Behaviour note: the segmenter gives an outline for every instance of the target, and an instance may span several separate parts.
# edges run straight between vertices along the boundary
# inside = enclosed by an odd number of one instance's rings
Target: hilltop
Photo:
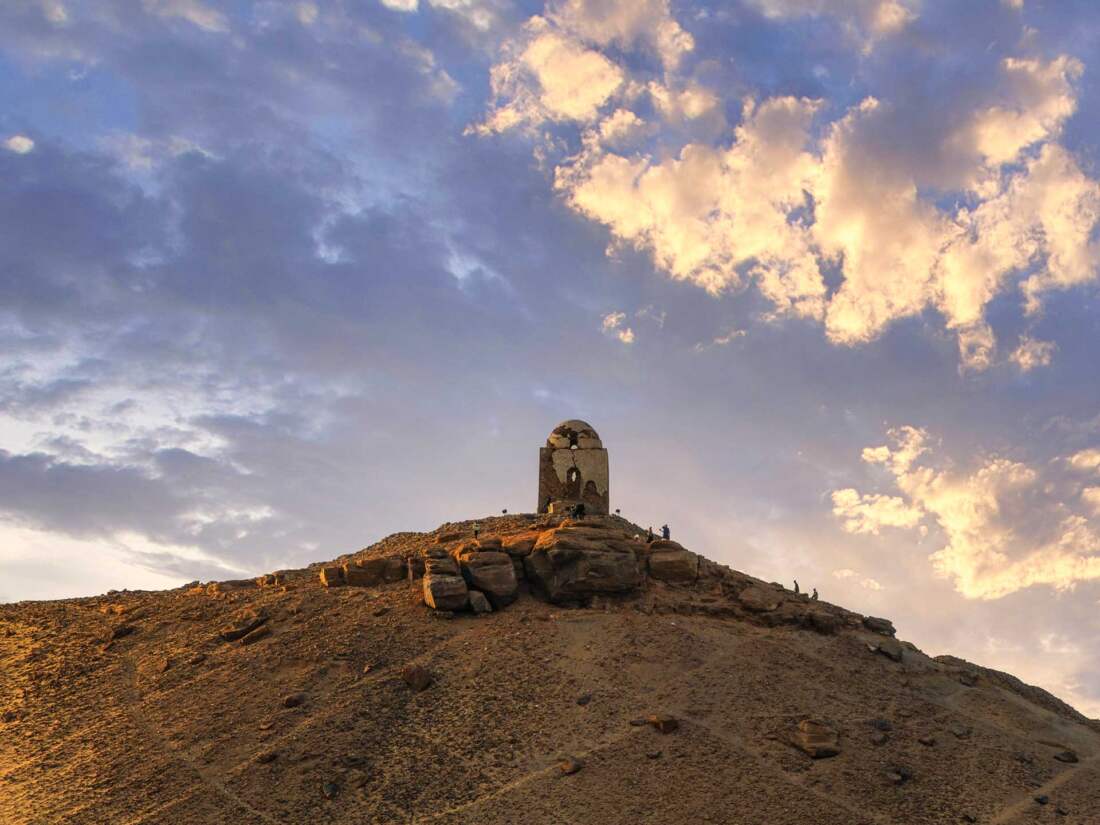
[[[331,562],[243,581],[199,584],[165,592],[115,592],[91,598],[0,605],[0,822],[9,823],[621,823],[731,823],[843,825],[901,823],[1097,823],[1100,809],[1100,723],[1015,678],[951,657],[931,658],[897,637],[889,620],[860,615],[718,565],[671,542],[645,542],[639,527],[612,515],[578,520],[546,513],[482,519],[476,540],[472,522],[446,524],[429,533],[401,533]],[[490,613],[472,613],[471,598]]]

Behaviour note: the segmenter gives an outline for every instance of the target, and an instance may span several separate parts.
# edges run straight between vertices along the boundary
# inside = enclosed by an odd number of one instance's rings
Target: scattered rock
[[[805,614],[804,621],[804,625],[815,631],[824,635],[831,635],[836,633],[841,627],[841,622],[840,618],[828,612],[821,610],[810,610]]]
[[[274,750],[266,750],[268,751],[263,751],[257,754],[254,761],[258,764],[267,764],[275,760],[278,755],[278,751]]]
[[[646,751],[647,758],[652,759],[659,759],[662,755],[662,751],[658,749]]]
[[[923,745],[929,747],[933,747],[936,743],[936,739],[931,735],[925,735],[918,738],[918,742]]]
[[[976,816],[970,813],[962,813],[962,821],[968,823],[975,823],[978,821]]]
[[[1049,801],[1049,797],[1041,794],[1034,797],[1034,801],[1041,806],[1045,806]]]
[[[350,586],[374,586],[401,581],[407,577],[407,569],[405,557],[400,556],[367,559],[356,562],[350,562],[343,565],[343,572],[345,583]]]
[[[301,706],[305,699],[305,694],[298,693],[294,694],[290,694],[284,697],[282,701],[283,708],[295,708]]]
[[[561,759],[558,766],[562,775],[571,775],[580,771],[584,766],[583,761],[575,757],[568,756]]]
[[[643,726],[647,724],[647,720],[644,718],[634,718],[629,721],[629,725],[635,727],[639,727]]]
[[[1069,764],[1073,764],[1079,761],[1077,754],[1073,750],[1063,750],[1055,754],[1053,758],[1058,761]]]
[[[738,600],[745,609],[756,612],[768,612],[776,609],[783,601],[781,594],[774,590],[769,590],[753,585],[744,589],[739,593]]]
[[[901,786],[913,778],[912,771],[904,766],[895,765],[887,767],[886,775],[888,780],[895,786]]]
[[[648,560],[649,574],[654,578],[661,581],[687,584],[694,583],[698,577],[699,557],[677,545],[673,549],[655,548],[651,545],[652,552]],[[671,545],[676,543],[666,542]]]
[[[838,738],[838,732],[835,727],[823,721],[812,719],[804,719],[799,722],[793,737],[793,744],[815,759],[835,756],[840,753]]]
[[[236,641],[248,635],[268,621],[268,614],[263,610],[250,612],[241,618],[234,624],[220,631],[221,638],[228,642]]]
[[[1,716],[0,714],[0,721],[6,724],[9,724],[17,720],[17,715],[15,711],[11,710],[5,710]]]
[[[327,782],[322,785],[322,794],[328,799],[333,799],[338,795],[339,791],[338,785],[332,782]]]
[[[585,706],[591,702],[592,697],[592,693],[585,693],[577,697],[576,704],[580,706]]]
[[[172,664],[172,660],[166,657],[160,661],[157,667],[158,672],[163,673],[167,672],[171,668]]]
[[[264,624],[250,632],[239,640],[242,646],[248,646],[270,635],[272,631],[270,624]]]
[[[428,688],[433,683],[433,676],[427,669],[421,666],[412,665],[406,667],[402,672],[402,678],[407,685],[416,692],[420,692]]]
[[[187,662],[188,666],[196,666],[204,662],[206,658],[206,655],[202,653],[197,653],[189,658]]]
[[[493,612],[493,608],[485,594],[476,590],[470,590],[468,594],[469,604],[471,609],[475,614],[482,615]]]
[[[386,606],[381,606],[372,611],[372,616],[376,617],[380,617],[384,615],[388,612],[390,608]]]
[[[893,727],[891,722],[885,719],[878,718],[871,720],[870,724],[874,729],[887,732],[892,731]]]
[[[679,724],[678,720],[673,716],[665,714],[651,714],[644,720],[662,734],[668,734],[678,730]]]
[[[969,687],[973,687],[977,685],[979,678],[979,674],[975,671],[962,671],[958,676],[958,681],[963,685]]]
[[[955,724],[950,728],[950,732],[958,739],[966,739],[970,737],[972,730],[969,726],[959,724]]]
[[[1060,816],[1067,816],[1069,813],[1068,809],[1061,805],[1058,805],[1055,809],[1055,813]]]
[[[888,742],[888,738],[887,734],[881,731],[874,731],[871,736],[871,743],[876,746],[880,746],[884,745]]]

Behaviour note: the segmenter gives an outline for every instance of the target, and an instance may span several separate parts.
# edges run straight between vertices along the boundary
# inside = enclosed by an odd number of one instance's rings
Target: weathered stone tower
[[[592,514],[609,514],[609,481],[608,456],[597,433],[588,423],[578,420],[568,420],[555,427],[548,438],[545,446],[540,449],[538,507],[538,513],[562,512],[572,505],[583,502],[586,512]]]

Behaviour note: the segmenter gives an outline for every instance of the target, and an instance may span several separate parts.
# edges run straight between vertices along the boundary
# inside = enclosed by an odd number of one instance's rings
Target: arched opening
[[[569,433],[569,447],[572,451],[578,449],[578,437],[576,433]]]
[[[579,499],[581,494],[581,475],[579,471],[576,467],[570,467],[566,473],[566,497],[575,500]]]

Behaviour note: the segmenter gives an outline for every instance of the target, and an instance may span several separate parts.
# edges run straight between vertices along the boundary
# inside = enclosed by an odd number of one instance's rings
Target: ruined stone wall
[[[540,451],[539,486],[537,512],[547,513],[550,503],[557,501],[583,502],[588,512],[594,514],[607,514],[609,510],[609,471],[607,450],[600,448],[575,449],[543,447]]]

